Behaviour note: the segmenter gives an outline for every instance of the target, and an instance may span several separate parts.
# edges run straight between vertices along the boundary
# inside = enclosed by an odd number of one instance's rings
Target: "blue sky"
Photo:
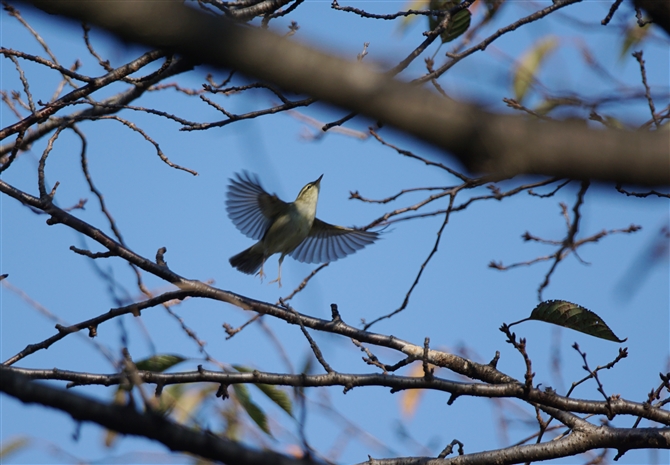
[[[410,187],[456,185],[455,177],[400,155],[370,138],[362,140],[334,133],[317,140],[308,136],[315,132],[293,114],[280,114],[200,132],[180,132],[179,125],[141,112],[120,113],[151,135],[172,161],[199,172],[197,177],[162,164],[152,145],[114,120],[80,124],[87,137],[90,173],[131,250],[151,259],[165,245],[167,265],[184,277],[214,281],[215,286],[271,303],[288,294],[315,266],[284,260],[282,290],[230,268],[228,258],[252,244],[227,218],[224,205],[227,180],[244,169],[257,173],[267,190],[291,201],[303,185],[323,174],[317,217],[330,223],[361,226],[393,209],[411,205],[420,194],[383,206],[348,200],[350,190],[369,198],[384,198]],[[546,200],[523,193],[500,201],[477,202],[451,217],[436,255],[427,267],[405,311],[371,328],[421,345],[427,335],[433,348],[467,352],[478,361],[487,362],[500,350],[499,369],[521,380],[524,370],[523,360],[507,343],[497,327],[526,317],[537,303],[537,288],[548,268],[548,263],[501,272],[486,267],[492,259],[508,264],[552,253],[555,248],[522,241],[523,232],[560,241],[566,233],[558,202],[574,205],[578,184],[574,182]],[[636,224],[644,228],[635,234],[610,236],[579,249],[586,266],[571,256],[560,264],[543,296],[581,304],[600,315],[629,348],[629,357],[600,376],[607,393],[642,402],[659,381],[658,372],[668,372],[668,317],[670,286],[667,256],[652,264],[645,258],[669,219],[667,199],[625,197],[608,185],[594,185],[587,191],[579,237]],[[426,393],[411,419],[400,414],[401,395],[381,388],[355,389],[344,395],[340,387],[309,391],[308,440],[325,455],[337,449],[337,460],[347,464],[373,457],[436,454],[455,437],[465,444],[467,453],[511,445],[532,432],[534,412],[521,403],[462,398],[450,407],[443,393]],[[600,25],[610,3],[585,2],[566,9],[555,18],[522,27],[456,66],[439,81],[452,98],[482,102],[492,111],[509,112],[501,98],[512,97],[511,69],[515,60],[547,34],[559,38],[559,46],[542,67],[538,80],[551,94],[593,96],[625,94],[615,80],[598,78],[584,63],[582,52],[587,47],[616,79],[641,90],[638,64],[629,54],[619,59],[623,27],[634,18],[626,3],[608,28]],[[9,273],[9,283],[70,324],[107,312],[124,292],[111,293],[88,259],[70,252],[70,245],[100,251],[100,247],[61,225],[53,226],[11,198],[0,197],[0,273]],[[398,308],[433,244],[443,216],[392,224],[379,242],[322,270],[291,303],[300,312],[329,319],[331,303],[337,303],[344,320],[353,326]],[[167,452],[161,445],[125,437],[109,450],[102,445],[103,430],[83,424],[78,442],[71,438],[77,427],[65,414],[23,405],[4,395],[0,399],[0,441],[29,437],[35,447],[13,455],[7,463],[166,462]],[[353,59],[369,41],[367,61],[393,66],[423,40],[424,20],[417,19],[402,33],[397,22],[368,20],[330,9],[328,2],[307,1],[290,16],[273,22],[275,30],[283,32],[291,19],[301,26],[294,39]],[[225,304],[192,299],[173,308],[218,361],[274,372],[288,369],[262,326],[254,324],[227,341],[221,324],[240,325],[252,315]],[[536,321],[514,327],[518,336],[527,338],[537,382],[564,390],[585,375],[579,355],[569,347],[577,341],[592,367],[606,364],[616,357],[619,345]],[[102,325],[96,341],[118,360],[124,333],[135,361],[156,353],[178,353],[190,359],[175,368],[187,372],[203,362],[195,344],[163,309],[146,310],[140,319],[129,317]],[[107,232],[109,228],[85,182],[79,166],[80,141],[73,133],[63,132],[47,162],[47,184],[61,183],[55,201],[64,208],[88,197],[87,208],[74,214]],[[2,360],[54,334],[54,323],[8,286],[0,287],[0,356]],[[16,366],[110,373],[116,369],[86,337],[72,336],[19,362]],[[86,51],[79,27],[21,6],[21,11],[66,67],[81,58],[83,74],[100,75],[104,73]],[[658,29],[642,45],[658,109],[667,105],[670,69],[666,35]],[[148,95],[136,104],[161,109],[192,120],[213,121],[222,117],[198,99],[167,91]],[[361,361],[361,352],[348,340],[334,335],[312,333],[329,363],[338,371],[364,373],[374,371]],[[37,162],[47,141],[42,139],[1,175],[4,181],[35,195]],[[276,337],[296,370],[310,354],[309,346],[297,327],[264,317],[264,324]],[[268,412],[278,442],[268,442],[282,451],[298,443],[291,419],[253,390],[254,399]],[[44,55],[40,47],[17,21],[3,13],[0,25],[3,47]],[[128,61],[142,52],[94,31],[94,47],[115,66]],[[650,118],[645,100],[612,104],[601,110],[635,127]],[[500,11],[500,19],[476,37],[480,38],[550,3],[510,2]],[[35,98],[50,99],[58,77],[23,61]],[[437,150],[385,127],[381,134],[387,141],[429,159],[444,160]],[[217,100],[236,113],[270,105],[274,99],[261,91]],[[134,300],[140,298],[129,267],[115,258],[96,262],[119,281]],[[668,463],[668,452],[628,452],[620,463]],[[325,123],[342,117],[347,112],[321,105],[298,112]],[[22,89],[12,62],[1,60],[2,90]],[[390,13],[404,7],[401,2],[358,2],[355,6],[369,11]],[[199,88],[209,70],[202,67],[177,79],[181,86]],[[575,397],[601,400],[594,382],[578,387]],[[110,388],[92,387],[78,390],[104,400],[114,395]],[[159,279],[145,275],[145,285],[155,292],[171,288]],[[365,133],[372,122],[359,116],[346,126]],[[423,71],[422,56],[400,78],[411,79]],[[385,363],[398,361],[398,354],[369,347]],[[550,365],[557,346],[562,376],[557,378]],[[222,424],[215,413],[201,418],[213,430]],[[275,256],[265,267],[271,280],[277,275]],[[16,121],[2,106],[2,128]],[[532,107],[541,100],[537,87],[526,103]],[[371,436],[345,427],[344,417]],[[126,87],[119,85],[94,96],[100,98]],[[534,180],[530,177],[503,183],[507,187]],[[634,420],[616,418],[614,424],[629,427]],[[218,398],[207,411],[226,406]],[[252,445],[260,432],[244,436]],[[557,463],[576,463],[571,457]]]

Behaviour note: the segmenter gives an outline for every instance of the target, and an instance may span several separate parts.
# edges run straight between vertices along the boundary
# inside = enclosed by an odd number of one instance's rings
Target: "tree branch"
[[[450,152],[472,171],[492,172],[506,176],[521,174],[538,174],[581,179],[590,179],[648,185],[670,185],[670,172],[667,161],[669,153],[666,134],[649,132],[592,129],[579,122],[539,122],[518,116],[490,114],[475,106],[439,98],[428,90],[395,80],[365,64],[345,61],[266,31],[245,27],[224,18],[216,18],[184,5],[178,0],[160,2],[148,1],[123,2],[119,0],[98,2],[32,0],[31,3],[49,12],[67,16],[103,27],[123,39],[178,51],[198,61],[222,67],[232,67],[252,76],[275,83],[284,89],[307,94],[313,97],[366,115],[393,126]]]
[[[634,0],[633,2],[636,7],[644,9],[649,14],[653,20],[653,23],[661,27],[670,35],[670,2],[657,0]]]
[[[160,442],[173,451],[186,452],[202,457],[226,463],[243,463],[247,465],[308,465],[320,463],[309,459],[298,459],[289,457],[270,451],[257,451],[242,446],[238,443],[222,439],[207,431],[199,431],[179,425],[155,413],[140,413],[130,407],[107,404],[84,396],[31,381],[26,377],[15,372],[11,369],[0,366],[0,390],[25,403],[35,403],[60,410],[69,414],[74,420],[94,422],[106,428],[125,434],[145,437]]]
[[[544,391],[538,388],[527,388],[516,379],[504,384],[488,384],[453,381],[441,378],[412,377],[381,373],[359,374],[332,372],[317,375],[272,373],[255,370],[250,373],[233,373],[208,370],[199,365],[198,371],[167,373],[138,370],[138,377],[144,382],[164,386],[178,384],[207,382],[226,385],[239,384],[263,384],[283,386],[312,387],[343,386],[348,389],[365,386],[378,386],[391,388],[393,392],[410,389],[428,389],[452,394],[450,404],[458,397],[463,396],[494,398],[515,398],[535,404],[544,409],[557,409],[564,414],[578,413],[604,415],[628,415],[637,416],[666,425],[670,425],[670,412],[657,407],[650,407],[648,403],[635,402],[619,398],[610,397],[608,401],[598,401],[561,396],[551,391]],[[70,381],[69,387],[84,385],[120,385],[124,380],[122,374],[102,374],[86,373],[57,369],[52,370],[19,368],[12,367],[14,371],[34,379],[42,379]],[[564,417],[552,410],[558,419],[564,422]]]

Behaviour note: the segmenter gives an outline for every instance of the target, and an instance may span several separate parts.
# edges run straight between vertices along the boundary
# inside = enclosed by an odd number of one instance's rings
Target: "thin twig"
[[[640,68],[641,76],[643,85],[645,89],[645,95],[647,99],[652,118],[658,130],[660,127],[660,121],[658,121],[654,104],[651,94],[646,75],[645,62],[643,58],[643,51],[632,52],[632,56],[635,57],[639,64]]]
[[[300,318],[297,318],[301,330],[304,335],[308,341],[313,352],[317,360],[322,366],[327,373],[334,373],[334,370],[330,366],[325,360],[321,351],[316,343],[310,335],[306,329]],[[280,299],[280,305],[281,305],[298,316],[297,312],[291,307],[282,300],[284,299]]]
[[[500,37],[519,28],[524,25],[538,20],[560,9],[575,3],[581,2],[583,0],[557,0],[551,5],[521,19],[499,30],[476,45],[460,53],[447,55],[451,60],[447,63],[434,71],[412,81],[418,84],[425,83],[442,75],[457,63],[468,56],[478,51],[484,50],[493,42]]]
[[[63,68],[58,62],[58,60],[42,37],[33,29],[27,21],[23,18],[18,10],[6,2],[2,2],[5,10],[9,12],[9,14],[17,19],[33,36],[42,47],[56,65]],[[63,73],[63,76],[68,82],[72,87],[76,89],[77,87],[70,79],[67,73]]]
[[[388,14],[373,14],[357,8],[346,6],[340,6],[337,0],[333,0],[331,4],[331,8],[341,11],[354,13],[364,18],[389,20],[393,20],[397,18],[420,15],[421,16],[436,16],[445,13],[441,10],[416,10],[410,9],[406,11],[400,11],[396,13]]]
[[[17,137],[12,150],[9,156],[5,159],[3,163],[0,167],[0,173],[1,173],[10,167],[13,162],[16,158],[19,152],[22,145],[25,134],[26,134],[26,129],[20,131]]]
[[[602,25],[608,25],[611,20],[614,14],[617,10],[623,1],[624,0],[615,0],[610,9],[607,15],[601,22]]]
[[[597,389],[601,394],[607,403],[609,412],[608,417],[610,421],[614,419],[614,414],[611,409],[611,398],[605,393],[604,388],[598,376],[597,371],[593,371],[589,368],[586,353],[581,351],[578,344],[574,343],[572,347],[579,353],[583,360],[584,364],[582,368],[588,372],[590,377],[596,381],[597,385]]]
[[[115,221],[105,203],[103,194],[96,188],[94,184],[88,168],[87,149],[87,141],[85,135],[74,124],[71,129],[79,136],[82,146],[80,154],[81,168],[90,190],[97,198],[100,206],[100,210],[106,218],[113,233],[117,240],[125,247],[127,246]],[[138,287],[143,294],[150,298],[152,296],[144,284],[139,270],[134,264],[128,263],[135,276]]]
[[[18,61],[15,56],[7,55],[14,64],[19,74],[19,77],[24,89],[28,103],[30,111],[34,114],[36,112],[36,108],[33,99],[32,94],[30,91],[29,84],[25,75]]]
[[[623,188],[621,184],[617,184],[616,189],[617,191],[628,196],[632,196],[640,198],[644,198],[650,196],[654,196],[666,198],[670,198],[670,193],[663,193],[652,189],[652,190],[645,192],[635,192],[629,191]]]
[[[148,52],[132,62],[122,66],[102,77],[96,79],[92,82],[65,95],[59,99],[46,105],[32,114],[20,121],[12,125],[6,127],[0,130],[0,140],[1,140],[12,134],[17,133],[35,124],[41,123],[49,118],[62,108],[73,102],[86,97],[93,92],[114,82],[136,71],[142,67],[164,56],[166,52],[158,50]]]
[[[286,302],[290,300],[298,293],[303,290],[311,279],[320,271],[324,268],[329,265],[329,261],[328,263],[321,264],[321,265],[315,269],[306,277],[304,279],[289,295],[280,300],[284,301],[282,302]]]
[[[188,293],[184,291],[175,291],[165,293],[151,299],[125,306],[109,310],[103,314],[98,316],[73,325],[65,326],[59,322],[56,326],[58,333],[38,343],[29,345],[20,352],[3,362],[2,365],[9,366],[31,354],[43,349],[47,349],[56,342],[71,334],[87,329],[91,338],[95,337],[98,333],[98,326],[121,315],[130,314],[135,316],[139,316],[141,310],[159,305],[172,300],[181,300],[187,297]]]
[[[401,155],[420,161],[429,166],[437,167],[442,169],[457,177],[464,182],[471,182],[473,179],[441,163],[431,161],[417,155],[407,150],[398,147],[385,141],[375,130],[374,128],[370,127],[368,132],[383,145],[391,148]]]
[[[413,291],[418,284],[423,273],[427,265],[435,254],[437,252],[441,237],[444,230],[449,221],[452,206],[455,199],[455,195],[451,195],[449,199],[449,206],[447,209],[443,223],[437,233],[437,236],[432,250],[422,264],[417,274],[400,307],[393,311],[385,315],[379,317],[368,323],[363,326],[363,330],[368,330],[373,325],[380,321],[391,317],[399,313],[405,309],[409,303],[410,297]]]
[[[266,109],[248,112],[248,113],[237,115],[226,115],[229,119],[208,123],[198,123],[186,125],[179,130],[183,131],[206,130],[215,127],[222,127],[234,122],[243,120],[256,118],[262,116],[278,113],[299,107],[308,106],[316,101],[316,99],[310,97],[305,99],[271,107]],[[209,104],[214,102],[208,101]]]

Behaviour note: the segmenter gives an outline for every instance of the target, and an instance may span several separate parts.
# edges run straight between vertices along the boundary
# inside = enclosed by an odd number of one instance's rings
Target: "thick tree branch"
[[[0,179],[0,191],[28,206],[48,213],[51,217],[47,222],[52,225],[63,224],[89,237],[108,249],[116,256],[178,287],[192,297],[204,297],[229,303],[240,308],[279,318],[290,324],[301,325],[313,329],[351,337],[361,342],[366,342],[394,349],[410,357],[422,358],[423,348],[398,338],[381,334],[364,331],[344,323],[341,319],[329,321],[290,311],[285,308],[256,300],[231,292],[215,288],[200,281],[187,279],[172,271],[167,267],[139,255],[96,228],[54,205],[49,195],[38,198],[17,189]],[[494,384],[513,382],[513,379],[489,365],[476,363],[458,356],[438,351],[430,350],[427,357],[428,362],[451,370],[464,376]]]
[[[561,439],[538,444],[514,446],[500,450],[495,450],[458,456],[453,458],[443,459],[421,457],[413,458],[398,458],[366,461],[366,465],[472,465],[493,464],[500,465],[539,461],[576,455],[591,450],[603,448],[610,448],[617,449],[621,455],[628,450],[653,447],[666,449],[670,447],[670,430],[651,428],[629,429],[605,427],[599,428],[593,427],[585,431],[577,431]]]
[[[659,408],[651,408],[648,404],[631,401],[619,398],[615,399],[611,398],[609,402],[572,398],[534,388],[526,390],[523,384],[516,380],[503,384],[492,385],[488,384],[452,381],[441,378],[410,377],[388,374],[359,374],[332,372],[317,375],[268,373],[255,370],[251,373],[230,373],[209,370],[199,367],[197,371],[169,373],[138,371],[138,376],[144,383],[152,383],[162,387],[169,385],[206,382],[228,385],[237,384],[263,384],[284,386],[305,387],[343,386],[348,389],[365,386],[380,386],[390,388],[394,391],[409,389],[428,389],[452,394],[450,402],[461,396],[493,398],[516,398],[536,404],[542,408],[551,409],[552,415],[560,416],[558,412],[570,412],[587,414],[606,415],[610,414],[638,416],[666,425],[670,425],[670,412]],[[78,385],[102,385],[106,386],[123,384],[123,374],[103,374],[85,373],[56,369],[52,370],[40,369],[12,368],[17,372],[34,379],[44,379],[70,381],[70,387]]]
[[[540,174],[563,177],[651,185],[669,185],[670,180],[668,135],[664,133],[636,132],[607,129],[592,129],[578,122],[539,122],[522,117],[487,113],[475,106],[438,98],[428,90],[398,81],[362,63],[349,62],[326,54],[266,31],[245,27],[224,18],[216,18],[183,5],[181,1],[89,2],[66,0],[31,0],[33,4],[47,11],[95,24],[114,33],[122,39],[175,50],[196,60],[218,66],[235,68],[244,73],[275,83],[285,89],[302,93],[363,114],[389,124],[448,151],[457,157],[471,170],[489,172],[507,176],[522,174]]]
[[[298,459],[289,457],[270,451],[257,451],[242,446],[238,443],[222,439],[206,431],[199,431],[179,425],[155,413],[140,413],[129,407],[108,404],[70,392],[35,382],[11,369],[0,366],[0,390],[25,403],[35,403],[67,412],[74,420],[94,422],[104,427],[123,434],[146,437],[160,442],[173,451],[186,452],[209,459],[226,463],[242,463],[246,465],[294,465],[301,464],[308,465],[320,463],[307,459]]]
[[[152,412],[140,413],[129,407],[107,404],[70,392],[34,382],[14,369],[0,366],[0,390],[26,403],[36,403],[64,411],[79,421],[90,421],[123,434],[136,435],[159,441],[172,450],[192,453],[199,456],[228,463],[263,464],[314,464],[312,460],[291,458],[269,451],[253,451],[234,442],[221,439],[207,432],[199,432],[174,423]],[[371,460],[367,463],[382,464],[431,464],[438,465],[455,464],[514,463],[542,460],[573,455],[597,448],[616,448],[620,454],[628,450],[640,448],[670,448],[670,428],[629,428],[596,427],[583,421],[576,421],[573,433],[559,440],[534,445],[516,446],[504,449],[504,460],[501,460],[500,450],[470,454],[444,460],[424,457]],[[259,382],[258,376],[253,374],[238,374],[234,376],[248,376]],[[418,382],[426,382],[424,378],[417,378]],[[159,375],[155,373],[143,372],[143,374]],[[320,377],[332,377],[332,373]],[[550,412],[554,409],[544,408]],[[564,412],[556,411],[557,415]]]

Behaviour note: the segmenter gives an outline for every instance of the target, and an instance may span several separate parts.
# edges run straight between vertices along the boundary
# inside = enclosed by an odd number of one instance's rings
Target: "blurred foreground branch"
[[[670,35],[670,2],[655,0],[633,0],[636,7],[644,9],[652,18],[654,23],[662,27]]]
[[[148,411],[142,414],[129,407],[108,404],[71,392],[37,383],[22,375],[0,365],[0,390],[26,403],[36,403],[63,411],[71,415],[73,419],[81,421],[90,421],[123,434],[142,436],[159,441],[171,450],[189,452],[198,456],[226,463],[289,465],[320,463],[307,459],[297,459],[270,451],[254,451],[235,442],[223,439],[207,431],[197,431],[172,422],[158,413]]]
[[[187,7],[179,1],[94,2],[34,0],[30,2],[46,11],[97,25],[112,32],[122,39],[177,51],[196,61],[222,67],[229,67],[258,78],[272,82],[288,90],[305,94],[376,119],[444,149],[458,158],[469,170],[490,173],[507,177],[519,174],[540,174],[553,176],[648,185],[670,185],[668,136],[666,132],[637,132],[609,129],[591,129],[581,122],[540,122],[523,117],[488,113],[475,106],[439,98],[428,90],[396,80],[366,64],[346,61],[284,38],[265,30],[255,29]]]

